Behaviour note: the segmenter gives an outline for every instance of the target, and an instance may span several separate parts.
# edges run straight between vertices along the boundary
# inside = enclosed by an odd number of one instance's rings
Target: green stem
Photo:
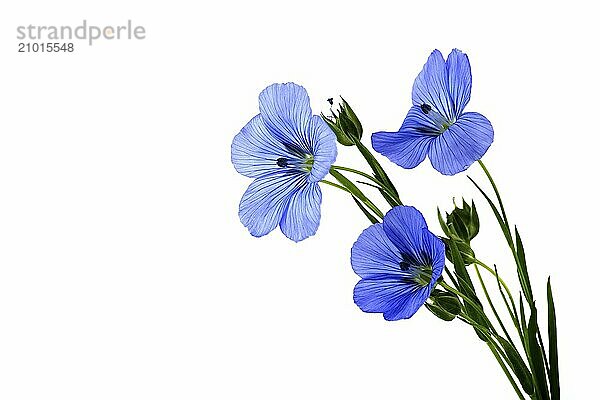
[[[494,315],[507,339],[513,347],[515,347],[514,343],[511,337],[505,327],[492,301],[484,281],[482,277],[477,264],[474,264],[477,276],[487,301]],[[510,308],[509,311],[510,313]]]
[[[349,190],[342,186],[333,182],[322,179],[320,182],[342,190],[346,192],[351,194],[351,192]]]
[[[376,188],[383,191],[392,199],[394,204],[391,206],[396,206],[402,204],[397,194],[392,191],[382,182],[375,177],[362,171],[347,167],[342,166],[332,165],[331,169],[332,168],[336,170],[340,170],[350,172],[359,175],[368,179],[375,183],[377,185]]]
[[[507,303],[505,299],[501,289],[499,288],[505,303],[506,307],[517,330],[522,341],[524,340],[522,333],[520,329],[520,326],[516,312],[516,306],[511,292],[508,286],[495,270],[488,266],[484,263],[479,260],[475,259],[474,264],[482,267],[494,276],[502,287],[508,296],[511,304],[511,306]]]
[[[364,177],[374,182],[378,185],[383,187],[384,185],[378,180],[374,177],[362,171],[347,167],[335,165],[332,165],[331,168],[344,171],[351,172]]]
[[[376,223],[380,222],[377,217],[373,215],[367,210],[363,204],[360,199],[359,199],[349,190],[343,186],[327,180],[323,180],[319,181],[328,185],[339,189],[351,195],[351,196],[356,203],[359,208],[366,216],[370,223]]]
[[[525,400],[525,398],[521,392],[517,384],[503,361],[494,345],[493,346],[490,342],[486,342],[488,346],[504,372],[507,377],[520,400]]]
[[[381,219],[383,219],[384,215],[377,207],[358,187],[342,174],[333,168],[331,168],[329,172],[345,189],[358,199],[376,215]]]
[[[479,160],[479,164],[484,172],[493,189],[499,205],[502,216],[500,217],[494,204],[478,185],[471,179],[471,180],[484,196],[490,205],[496,216],[512,253],[516,264],[520,283],[526,299],[532,312],[535,310],[535,304],[525,261],[522,243],[517,229],[515,227],[516,243],[513,238],[511,230],[500,194],[496,185],[491,175],[481,160]],[[532,341],[530,336],[528,339],[527,327],[521,302],[520,306],[521,310],[523,327],[523,335],[522,339],[525,350],[534,379],[534,384],[536,380],[534,361],[532,357],[532,349],[528,346],[527,341]],[[548,366],[543,342],[537,321],[535,322],[536,330],[532,333],[537,336],[537,341],[544,359],[544,369],[549,370]],[[547,382],[537,382],[537,384],[547,386]]]
[[[498,213],[498,211],[489,197],[469,176],[469,178],[484,196],[490,205],[496,216],[511,251],[516,264],[520,282],[526,298],[530,306],[533,302],[533,298],[529,280],[526,274],[526,266],[522,264],[518,250],[519,242],[520,244],[518,231],[516,231],[517,241],[517,246],[515,243],[500,194],[498,189],[490,173],[481,160],[477,161],[484,172],[494,191],[495,195],[500,207],[501,217]]]
[[[447,274],[450,279],[455,286],[455,287],[459,287],[458,283],[452,274],[452,272],[446,267],[444,270]]]
[[[463,313],[459,314],[459,319],[468,324],[479,329],[487,339],[486,343],[504,372],[516,393],[521,400],[525,400],[525,399],[519,387],[506,366],[505,362],[510,365],[510,361],[507,357],[502,350],[500,345],[496,341],[493,336],[486,332],[486,328],[482,326],[473,320],[467,315]]]
[[[504,207],[503,203],[500,196],[499,191],[491,175],[488,170],[484,164],[481,160],[478,160],[478,163],[484,172],[488,179],[491,185],[498,200],[501,211],[504,221],[507,226],[509,226],[509,225],[506,213]]]
[[[475,259],[474,264],[482,267],[492,274],[492,275],[496,277],[503,287],[507,293],[513,305],[515,304],[511,293],[509,288],[502,278],[495,272],[495,270],[488,266],[486,264],[479,260]]]
[[[403,205],[400,199],[397,191],[393,184],[379,163],[366,146],[364,146],[360,140],[352,140],[369,165],[373,171],[374,175],[383,183],[386,188],[394,194],[391,198],[387,197],[389,196],[387,192],[382,194],[393,208],[395,202],[399,203],[399,205]]]

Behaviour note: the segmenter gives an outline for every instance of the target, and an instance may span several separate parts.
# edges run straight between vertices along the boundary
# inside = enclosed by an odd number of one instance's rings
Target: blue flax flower
[[[259,97],[259,114],[249,121],[235,137],[231,146],[232,162],[235,168],[240,174],[254,179],[242,197],[239,208],[239,216],[243,225],[247,227],[251,234],[258,237],[268,234],[279,225],[283,233],[292,240],[299,241],[315,234],[320,222],[321,191],[317,183],[326,176],[337,154],[335,135],[320,117],[312,114],[308,94],[304,88],[293,83],[271,85],[262,91]]]
[[[467,55],[455,48],[445,61],[439,50],[433,51],[413,84],[412,97],[413,104],[398,132],[379,132],[372,135],[372,144],[374,149],[394,162],[404,168],[413,168],[420,164],[428,154],[433,167],[444,175],[453,175],[463,171],[483,156],[493,141],[494,133],[491,124],[483,115],[473,112],[462,112],[470,99],[472,82],[470,65]]]
[[[386,320],[409,319],[426,301],[443,271],[445,261],[444,242],[428,230],[427,225],[421,213],[413,207],[405,206],[397,206],[388,212],[381,223],[375,224],[364,230],[352,247],[351,256],[351,263],[354,270],[362,279],[356,285],[354,291],[354,301],[363,312],[382,313]]]

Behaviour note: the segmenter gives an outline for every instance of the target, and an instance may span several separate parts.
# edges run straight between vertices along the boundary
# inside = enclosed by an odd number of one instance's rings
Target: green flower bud
[[[329,126],[335,134],[339,143],[345,146],[354,146],[356,141],[361,141],[363,131],[362,126],[356,115],[348,103],[342,98],[339,106],[339,110],[335,111],[331,109],[332,116],[328,117],[321,113],[321,117]],[[333,104],[333,99],[329,99],[330,103]]]
[[[470,205],[466,203],[464,199],[463,200],[462,209],[455,205],[455,209],[449,214],[447,214],[446,221],[446,225],[448,230],[447,234],[453,239],[457,239],[461,240],[465,243],[469,244],[473,238],[475,238],[479,231],[479,220],[474,201]]]
[[[437,289],[434,289],[430,296],[430,302],[425,303],[426,308],[436,316],[445,321],[452,321],[461,311],[461,305],[460,301],[456,295],[452,293]]]

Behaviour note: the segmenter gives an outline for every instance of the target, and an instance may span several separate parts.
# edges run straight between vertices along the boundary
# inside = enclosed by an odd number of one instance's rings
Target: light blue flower
[[[375,313],[383,313],[385,320],[396,320],[410,318],[425,303],[444,269],[445,257],[445,248],[442,240],[429,231],[421,213],[413,207],[405,206],[397,206],[388,212],[381,223],[375,224],[364,230],[352,247],[351,254],[351,263],[354,270],[362,279],[356,285],[354,291],[354,301],[364,312]]]
[[[413,168],[420,164],[428,154],[433,167],[444,175],[453,175],[463,171],[483,156],[493,141],[494,133],[491,123],[481,114],[473,112],[462,112],[470,99],[471,87],[471,71],[468,56],[455,48],[445,61],[439,50],[433,51],[413,85],[412,98],[413,104],[398,132],[379,132],[372,135],[372,144],[374,149],[398,165],[404,168]]]
[[[239,216],[241,221],[251,234],[258,237],[268,234],[279,225],[285,236],[295,241],[300,241],[316,233],[320,220],[321,191],[318,182],[326,176],[337,155],[335,135],[320,116],[312,115],[308,94],[303,87],[293,83],[270,85],[259,94],[259,114],[252,119],[234,138],[231,148],[231,157],[234,167],[240,174],[254,179],[242,197],[239,208]]]

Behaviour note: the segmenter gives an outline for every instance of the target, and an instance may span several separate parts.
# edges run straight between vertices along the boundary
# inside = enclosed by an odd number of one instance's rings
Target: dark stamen
[[[287,167],[288,163],[288,161],[287,159],[282,157],[283,158],[278,158],[276,162],[279,167]]]
[[[425,103],[420,106],[420,107],[422,111],[424,114],[428,114],[431,110],[433,108],[429,105]]]
[[[328,98],[327,100],[331,106],[332,104],[333,106],[333,98]]]
[[[408,265],[410,264],[404,261],[402,261],[399,266],[402,271],[406,271],[408,270],[410,265]]]

